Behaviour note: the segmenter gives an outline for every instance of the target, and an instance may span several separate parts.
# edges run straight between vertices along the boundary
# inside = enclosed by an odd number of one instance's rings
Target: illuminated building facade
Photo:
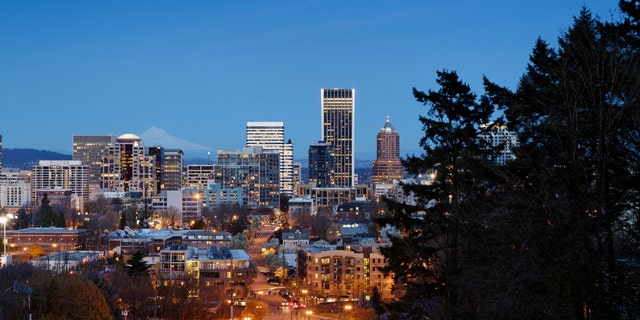
[[[261,147],[253,147],[240,150],[218,150],[217,159],[217,164],[215,167],[214,183],[219,184],[221,188],[226,189],[242,188],[242,205],[252,207],[279,207],[279,190],[280,186],[279,182],[280,172],[279,167],[280,153],[276,150],[266,150]]]
[[[322,131],[321,140],[333,146],[334,150],[334,163],[333,182],[336,187],[354,187],[355,170],[354,147],[355,125],[355,89],[321,89],[321,115]]]
[[[333,181],[334,163],[334,149],[332,145],[319,140],[318,144],[314,144],[309,147],[309,151],[308,158],[309,162],[308,166],[309,170],[309,184],[319,187],[330,187],[334,185]]]
[[[112,135],[103,135],[99,136],[91,135],[74,135],[72,138],[73,146],[72,155],[72,159],[82,161],[83,165],[88,166],[90,183],[98,185],[100,181],[102,172],[102,164],[104,159],[109,156],[109,150],[116,144],[116,137]]]
[[[104,159],[102,164],[101,189],[112,191],[139,192],[145,198],[155,194],[157,190],[157,181],[155,157],[146,155],[142,141],[138,136],[131,134],[125,134],[118,137],[115,145],[109,148],[109,154]]]
[[[78,160],[40,160],[38,165],[32,166],[32,194],[36,195],[40,192],[45,192],[48,190],[69,190],[79,198],[85,200],[89,199],[89,167]],[[81,207],[76,209],[81,211]]]
[[[293,145],[290,141],[285,143],[284,128],[284,122],[252,122],[247,122],[246,129],[246,147],[255,147],[260,146],[265,150],[277,150],[280,154],[280,192],[289,195],[293,195]]]
[[[393,277],[389,275],[385,276],[383,269],[386,264],[384,256],[378,252],[377,247],[347,247],[332,245],[298,245],[298,255],[297,265],[298,275],[303,278],[310,295],[326,297],[331,296],[335,297],[344,296],[353,299],[370,298],[373,288],[377,287],[383,299],[389,299],[393,297],[392,291],[393,287]]]
[[[214,176],[214,165],[188,165],[186,168],[186,173],[184,177],[184,181],[183,186],[190,188],[203,189],[203,190],[207,188],[210,180],[213,180]]]
[[[379,131],[377,135],[377,154],[376,159],[373,163],[372,176],[372,182],[374,194],[378,197],[377,190],[377,186],[381,185],[398,184],[404,177],[404,169],[400,157],[400,138],[398,133],[391,123],[388,117],[385,124]]]

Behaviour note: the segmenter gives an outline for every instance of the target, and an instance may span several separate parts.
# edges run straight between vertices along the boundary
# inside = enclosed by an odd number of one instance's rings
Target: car
[[[306,308],[306,304],[303,302],[297,299],[289,299],[288,304],[291,309],[301,309]]]
[[[281,283],[280,280],[276,277],[270,277],[267,279],[267,283],[269,283],[269,284],[278,286],[282,284]]]
[[[286,297],[290,296],[291,293],[290,292],[288,289],[281,289],[280,291],[279,289],[279,294],[284,297]]]

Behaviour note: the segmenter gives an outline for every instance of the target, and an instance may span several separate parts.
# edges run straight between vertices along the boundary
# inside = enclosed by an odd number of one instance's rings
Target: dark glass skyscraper
[[[331,145],[320,140],[318,143],[310,146],[308,158],[309,160],[309,183],[313,184],[317,187],[330,187],[333,185],[332,176],[334,168],[333,156],[334,150]]]

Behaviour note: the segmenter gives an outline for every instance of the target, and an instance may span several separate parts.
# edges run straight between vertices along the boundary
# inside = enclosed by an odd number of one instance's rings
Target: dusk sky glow
[[[556,47],[556,40],[571,24],[583,5],[605,21],[618,16],[617,0],[597,1],[550,0],[538,1],[477,1],[473,0],[429,1],[21,1],[0,1],[0,129],[4,148],[35,148],[72,154],[72,135],[141,134],[150,127],[161,128],[173,136],[217,150],[241,149],[245,144],[245,126],[248,121],[284,121],[286,137],[294,143],[294,159],[307,158],[308,146],[320,140],[320,88],[356,88],[356,157],[375,158],[376,135],[388,117],[401,136],[401,156],[419,151],[418,141],[423,135],[417,116],[425,114],[425,107],[414,100],[411,93],[412,87],[422,90],[435,89],[436,70],[454,70],[480,95],[483,75],[500,85],[515,89],[518,79],[524,72],[535,41],[539,37]]]

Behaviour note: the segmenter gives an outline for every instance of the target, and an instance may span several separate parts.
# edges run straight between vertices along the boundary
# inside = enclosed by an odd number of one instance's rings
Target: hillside
[[[2,149],[2,168],[14,168],[31,170],[33,165],[38,164],[39,160],[71,160],[73,156],[65,154],[49,151],[33,149],[27,149],[18,148],[14,149]]]

